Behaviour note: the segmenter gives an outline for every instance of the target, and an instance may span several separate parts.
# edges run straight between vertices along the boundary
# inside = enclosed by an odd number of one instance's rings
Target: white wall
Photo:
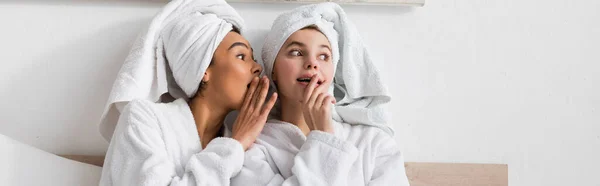
[[[393,94],[393,103],[389,106],[397,133],[397,139],[402,145],[408,161],[494,163],[509,164],[509,185],[519,186],[540,185],[600,185],[600,80],[600,0],[567,1],[563,0],[505,0],[501,1],[427,0],[426,6],[422,8],[345,6],[346,11],[359,28],[381,68]],[[27,3],[12,1],[0,3],[0,64],[0,97],[4,98],[0,106],[0,133],[51,152],[65,154],[104,154],[107,145],[97,132],[97,124],[111,85],[134,37],[160,7],[162,3],[120,2],[78,2],[74,0],[51,3],[31,1]],[[290,5],[234,4],[252,28],[268,29],[277,14],[293,7]]]

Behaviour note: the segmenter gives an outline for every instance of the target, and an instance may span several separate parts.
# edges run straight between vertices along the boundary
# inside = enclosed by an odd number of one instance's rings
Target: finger
[[[323,95],[321,94],[323,93],[314,93],[316,94],[312,94],[310,99],[309,100],[307,104],[307,107],[313,109],[313,108],[317,108],[320,103],[316,102],[317,98]]]
[[[308,102],[308,101],[312,95],[314,89],[317,84],[318,81],[316,77],[317,77],[317,74],[316,74],[311,77],[311,80],[307,86],[304,91],[304,100],[303,98],[304,103]]]
[[[324,87],[317,84],[315,84],[316,88],[315,86],[310,94],[310,97],[308,101],[311,105],[312,106],[317,105],[319,105],[315,102],[319,95],[323,92],[321,87]],[[316,76],[312,78],[314,80],[319,78]]]
[[[251,82],[250,86],[247,91],[245,96],[243,104],[241,108],[241,110],[246,110],[249,106],[256,88],[258,83],[258,77],[255,77]]]
[[[263,116],[268,116],[268,115],[276,102],[277,98],[277,93],[273,93],[273,94],[269,100],[265,105],[263,108],[262,113]]]
[[[257,88],[255,89],[249,105],[248,107],[256,108],[255,107],[256,103],[262,87],[263,78],[260,78],[258,82],[257,83]]]
[[[322,85],[326,82],[322,82],[322,84],[320,85],[316,85],[318,86],[314,89],[312,94],[324,93],[326,92],[325,90],[329,87]]]
[[[322,107],[324,99],[328,97],[328,96],[329,95],[323,93],[319,94],[319,95],[315,101],[315,108],[319,108]]]
[[[317,87],[313,89],[311,95],[318,95],[322,93],[325,93],[325,89],[328,88],[328,87],[317,84],[316,86]],[[320,103],[315,103],[315,105],[320,105]],[[310,98],[314,100],[312,101],[316,101],[316,99]],[[317,77],[316,79],[318,79]]]
[[[322,108],[327,109],[331,108],[331,105],[335,102],[335,98],[333,96],[329,95],[322,101]]]
[[[261,84],[262,84],[260,92],[258,98],[258,100],[254,106],[257,110],[263,107],[268,91],[269,87],[269,82],[268,78],[264,77],[266,78],[261,79]]]
[[[262,93],[265,88],[265,86],[268,86],[268,80],[267,80],[266,76],[262,76],[264,77],[260,78],[259,85],[255,91],[253,101],[254,99],[254,104],[253,102],[251,106],[252,106],[256,109],[254,110],[258,110],[261,108],[264,101],[264,99],[263,98],[261,102],[261,96],[264,97],[266,97],[266,93],[264,96]],[[268,87],[267,87],[266,91],[268,91]]]

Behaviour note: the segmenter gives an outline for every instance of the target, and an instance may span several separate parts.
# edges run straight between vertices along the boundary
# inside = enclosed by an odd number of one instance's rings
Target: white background
[[[358,26],[386,80],[393,95],[393,101],[389,108],[393,116],[392,120],[407,161],[436,162],[500,163],[509,165],[509,181],[512,186],[549,185],[600,185],[600,0],[568,0],[427,0],[425,8],[394,7],[344,6],[351,19]],[[103,155],[108,145],[97,132],[97,124],[110,88],[135,36],[164,3],[128,1],[95,1],[74,0],[53,2],[39,1],[0,1],[0,117],[0,133],[53,153]],[[290,9],[294,5],[232,4],[245,18],[249,28],[268,29],[278,13]],[[255,48],[262,44],[254,41]]]

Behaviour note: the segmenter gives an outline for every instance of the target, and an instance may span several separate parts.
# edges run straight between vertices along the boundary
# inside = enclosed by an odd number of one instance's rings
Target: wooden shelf
[[[394,6],[423,6],[426,0],[226,0],[227,2],[234,3],[291,3],[306,4],[311,3],[330,2],[334,2],[339,4],[360,5],[371,5]]]

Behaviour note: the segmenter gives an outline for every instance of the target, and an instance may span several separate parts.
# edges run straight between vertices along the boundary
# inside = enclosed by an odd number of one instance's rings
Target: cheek
[[[221,92],[222,94],[227,96],[227,97],[237,103],[239,99],[243,99],[245,92],[245,88],[247,84],[250,75],[248,68],[243,65],[243,64],[235,62],[231,62],[230,65],[224,66],[223,72],[225,72],[223,76],[217,77],[220,84],[219,86],[225,88]]]
[[[274,70],[277,77],[276,77],[278,81],[287,81],[290,79],[294,79],[296,78],[292,78],[296,76],[300,68],[294,60],[282,59],[283,60],[278,60],[275,64]]]
[[[236,92],[241,92],[242,94],[245,93],[245,88],[247,85],[249,80],[251,75],[252,77],[251,68],[252,67],[248,67],[246,64],[242,64],[238,63],[238,64],[234,65],[230,68],[232,73],[236,73],[235,74],[231,74],[231,78],[229,83],[236,86],[237,87],[233,87]]]
[[[333,81],[334,73],[334,67],[332,62],[327,62],[322,65],[321,72],[322,73],[324,77],[326,77],[329,82]]]
[[[283,59],[277,61],[274,68],[275,74],[275,79],[277,83],[277,90],[282,98],[286,97],[287,98],[292,98],[296,97],[296,92],[294,87],[296,86],[296,79],[302,67],[297,64],[301,64],[296,61],[288,59]]]

